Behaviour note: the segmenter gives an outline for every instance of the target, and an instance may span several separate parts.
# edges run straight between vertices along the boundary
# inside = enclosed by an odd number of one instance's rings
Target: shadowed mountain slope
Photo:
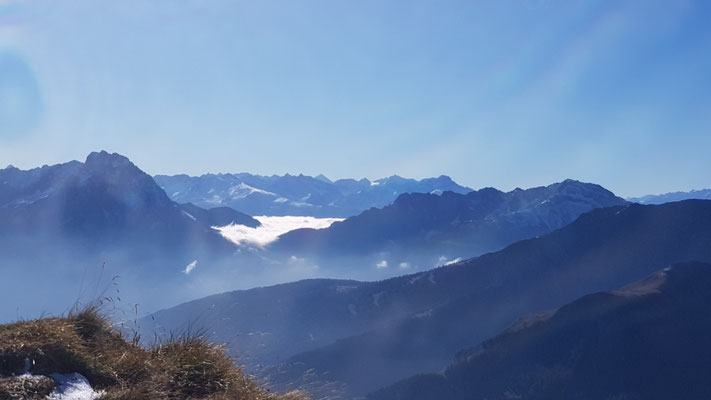
[[[508,192],[487,188],[465,194],[446,192],[440,195],[423,193],[403,194],[393,203],[381,209],[372,209],[321,230],[301,229],[286,233],[269,247],[272,252],[311,258],[319,265],[325,264],[324,259],[336,258],[345,269],[353,262],[348,257],[373,265],[389,265],[395,268],[402,263],[420,270],[427,269],[457,258],[469,258],[500,249],[516,241],[542,235],[566,225],[592,209],[627,204],[624,200],[598,185],[568,180],[546,186]]]
[[[487,188],[465,194],[446,192],[440,195],[416,193],[402,195],[393,203],[381,209],[372,209],[322,230],[304,229],[293,231],[283,235],[273,248],[295,251],[302,249],[323,253],[353,253],[386,250],[390,247],[403,247],[442,243],[445,249],[452,247],[464,251],[481,250],[500,247],[517,240],[543,234],[566,225],[576,219],[579,215],[592,209],[626,204],[626,202],[600,186],[570,180],[548,186],[524,190],[518,189],[507,193],[491,188]]]
[[[254,228],[261,226],[261,223],[257,220],[247,215],[228,207],[217,207],[206,209],[197,206],[191,203],[180,204],[180,208],[198,221],[209,227],[217,226],[218,227],[234,224],[242,225]]]
[[[218,213],[232,214],[232,218],[248,223],[258,222],[243,214],[234,212],[200,210],[193,206],[180,206],[169,199],[161,188],[151,178],[123,156],[102,151],[88,155],[85,163],[71,162],[24,171],[11,167],[0,170],[0,235],[16,239],[24,236],[33,241],[40,239],[54,240],[71,240],[82,245],[96,249],[121,248],[129,244],[134,248],[141,247],[140,252],[157,252],[167,249],[174,253],[176,249],[192,249],[202,251],[229,251],[231,247],[219,234],[210,228],[210,224]],[[188,208],[194,215],[188,214]]]
[[[583,215],[570,225],[542,237],[518,242],[501,251],[426,272],[370,283],[317,280],[217,295],[156,313],[153,320],[142,320],[146,328],[180,329],[187,321],[198,321],[209,328],[215,340],[227,342],[253,369],[259,364],[273,364],[261,372],[279,389],[307,387],[317,398],[338,385],[346,396],[362,395],[411,375],[443,368],[456,351],[475,344],[503,329],[520,316],[543,309],[552,309],[588,293],[620,286],[645,276],[664,265],[687,260],[711,261],[711,202],[693,200],[656,206],[627,205],[594,210]],[[273,365],[279,359],[287,361]]]
[[[711,382],[708,378],[711,368],[711,345],[708,340],[711,330],[711,264],[686,263],[675,265],[621,290],[587,295],[555,311],[523,319],[506,331],[474,348],[459,353],[455,361],[444,373],[415,376],[369,396],[372,400],[479,399],[577,400],[610,399],[643,400],[665,399],[701,399],[711,397]]]
[[[123,284],[121,297],[148,307],[152,304],[166,305],[190,298],[182,294],[186,283],[186,266],[198,262],[201,270],[208,270],[213,264],[231,257],[237,248],[210,226],[233,221],[257,226],[258,221],[231,209],[203,210],[191,205],[180,205],[170,200],[162,189],[146,174],[124,156],[102,152],[90,153],[84,163],[75,161],[23,171],[13,167],[0,170],[0,247],[5,299],[25,297],[25,288],[32,287],[37,293],[22,302],[22,311],[7,309],[0,313],[0,321],[19,316],[30,317],[44,312],[57,313],[57,304],[70,304],[76,300],[89,301],[82,296],[100,296],[107,286],[114,287],[106,280],[116,276]],[[171,289],[158,290],[164,285]]]

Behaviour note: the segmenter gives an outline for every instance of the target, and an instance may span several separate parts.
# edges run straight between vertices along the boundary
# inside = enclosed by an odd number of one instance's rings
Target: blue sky
[[[417,178],[446,174],[473,188],[488,186],[508,189],[546,184],[569,177],[601,184],[623,196],[711,187],[711,23],[711,1],[607,1],[551,0],[445,1],[270,1],[134,0],[103,2],[92,0],[0,0],[0,162],[25,168],[83,158],[92,150],[104,149],[125,154],[150,174],[228,172],[325,174],[330,177],[380,177],[396,174]]]

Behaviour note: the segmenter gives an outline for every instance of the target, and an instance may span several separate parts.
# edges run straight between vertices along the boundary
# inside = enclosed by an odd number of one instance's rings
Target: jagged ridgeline
[[[137,346],[138,339],[127,341],[96,308],[87,308],[64,317],[39,319],[0,325],[0,399],[31,399],[62,398],[62,383],[66,377],[78,377],[86,386],[84,398],[139,400],[172,399],[234,399],[297,400],[306,399],[306,395],[296,392],[280,395],[271,393],[246,376],[224,352],[223,348],[212,344],[199,336],[176,337],[148,348]]]

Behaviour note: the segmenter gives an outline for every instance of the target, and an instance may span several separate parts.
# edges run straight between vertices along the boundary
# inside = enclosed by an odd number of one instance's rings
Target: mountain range
[[[604,399],[654,400],[681,399],[702,399],[711,397],[711,383],[708,379],[708,362],[711,358],[711,345],[707,338],[711,332],[711,315],[708,310],[711,287],[711,264],[685,263],[671,266],[621,290],[600,292],[585,296],[554,311],[537,314],[521,320],[500,334],[470,349],[459,352],[454,361],[442,374],[425,374],[416,376],[370,395],[371,400],[432,400],[444,398],[454,400],[500,400],[517,398],[533,400]]]
[[[624,205],[628,203],[601,186],[569,179],[549,186],[505,192],[492,188],[486,188],[464,194],[445,192],[441,194],[419,193],[402,194],[392,203],[382,208],[372,208],[358,215],[333,224],[327,229],[300,229],[286,233],[269,247],[269,251],[313,259],[314,264],[323,265],[326,257],[344,268],[353,263],[350,259],[356,257],[356,264],[365,262],[372,266],[399,268],[425,269],[457,259],[465,259],[500,249],[516,241],[542,235],[568,224],[584,213],[596,208]]]
[[[196,177],[184,175],[158,175],[153,178],[166,192],[172,200],[181,203],[189,202],[204,208],[223,206],[230,207],[253,216],[285,216],[350,217],[371,208],[385,206],[404,193],[429,193],[440,194],[446,191],[458,193],[469,193],[471,189],[459,185],[446,176],[418,180],[403,178],[397,175],[373,181],[366,179],[343,179],[332,181],[322,175],[315,177],[301,175],[263,176],[246,173],[236,174],[207,174]]]
[[[711,200],[711,189],[702,189],[700,190],[693,190],[686,192],[673,192],[662,194],[655,194],[638,197],[628,198],[629,201],[644,204],[661,204],[669,202],[686,200],[691,199],[698,199]]]
[[[156,296],[141,296],[141,302],[147,307],[208,294],[215,291],[269,284],[315,276],[339,278],[382,279],[499,249],[517,240],[546,233],[573,220],[581,213],[593,208],[625,203],[607,190],[596,185],[568,181],[544,187],[505,193],[489,188],[463,195],[447,191],[440,194],[403,194],[383,209],[373,208],[325,231],[304,230],[285,235],[267,248],[248,248],[229,242],[212,227],[234,224],[258,231],[260,221],[229,207],[221,206],[205,209],[192,203],[176,203],[154,180],[124,156],[101,151],[89,154],[85,162],[75,161],[23,171],[12,166],[0,171],[0,244],[6,269],[23,269],[38,280],[64,282],[57,291],[66,291],[65,298],[86,280],[100,279],[107,263],[110,276],[120,276],[137,293],[139,287],[164,288],[167,293]],[[467,191],[445,177],[420,181],[392,177],[366,186],[372,198],[380,197],[383,188],[393,189],[389,196],[405,190],[445,188]],[[290,188],[290,196],[302,195],[297,189],[305,180],[304,191],[312,183],[344,192],[349,181],[329,182],[326,178],[291,177],[274,178],[268,190]],[[54,265],[50,272],[36,265]]]
[[[568,180],[547,186],[507,192],[489,188],[473,191],[443,177],[419,181],[393,177],[376,181],[330,180],[324,177],[232,175],[150,177],[124,156],[102,152],[91,153],[86,159],[24,171],[11,167],[0,170],[0,246],[5,302],[21,300],[35,315],[82,297],[114,303],[114,311],[123,313],[118,325],[128,320],[120,297],[129,297],[132,319],[137,319],[139,306],[154,309],[201,297],[135,321],[144,338],[162,339],[162,335],[204,328],[210,339],[223,344],[252,372],[280,391],[305,389],[316,399],[452,398],[609,399],[671,398],[683,392],[685,398],[708,398],[708,385],[697,384],[706,376],[707,347],[694,345],[710,333],[705,308],[711,273],[705,262],[711,262],[711,200],[688,200],[647,206],[623,200],[599,185]],[[232,204],[266,215],[349,216],[325,229],[300,229],[285,233],[269,245],[246,246],[230,242],[214,227],[231,226],[252,234],[269,234],[269,219],[254,219]],[[674,263],[681,263],[621,290],[608,292]],[[338,279],[310,279],[245,290],[229,290],[297,280],[307,275]],[[24,316],[19,310],[4,309],[0,319]],[[365,276],[369,281],[345,279]],[[679,372],[691,365],[693,373]]]
[[[226,343],[241,360],[279,389],[306,388],[317,398],[341,397],[356,398],[417,373],[436,371],[444,367],[455,353],[494,335],[523,315],[560,306],[588,293],[615,288],[643,277],[666,265],[689,260],[711,261],[711,202],[693,200],[656,206],[631,204],[592,210],[568,225],[541,237],[520,241],[500,251],[432,270],[377,282],[310,280],[271,287],[215,295],[156,313],[141,323],[150,331],[179,331],[188,320],[206,327],[214,340]]]

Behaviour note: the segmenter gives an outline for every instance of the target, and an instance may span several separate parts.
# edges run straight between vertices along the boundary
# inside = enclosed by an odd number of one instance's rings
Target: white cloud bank
[[[379,269],[383,269],[388,268],[388,264],[387,260],[382,260],[376,264],[376,267]]]
[[[322,229],[327,228],[335,222],[342,221],[344,218],[319,218],[307,216],[258,216],[254,217],[262,224],[258,228],[253,228],[242,225],[233,224],[221,227],[215,227],[223,237],[239,245],[250,245],[262,247],[274,242],[279,236],[292,230],[304,228]]]

